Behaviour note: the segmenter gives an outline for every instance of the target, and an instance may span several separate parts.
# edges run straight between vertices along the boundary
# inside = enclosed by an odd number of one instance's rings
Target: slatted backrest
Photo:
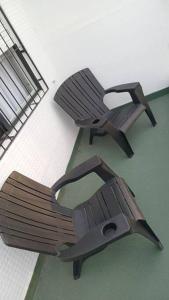
[[[76,239],[73,226],[72,219],[70,216],[65,215],[53,210],[51,203],[51,189],[17,172],[12,172],[4,184],[0,193],[0,230],[2,238],[7,245],[14,247],[43,253],[56,254],[58,246],[67,243],[75,243]]]
[[[70,77],[60,86],[55,95],[54,99],[63,109],[65,111],[75,120],[83,120],[92,117],[97,118],[105,113],[108,109],[104,103],[103,104],[104,91],[103,87],[102,87],[93,74],[88,68],[86,68],[74,74]]]

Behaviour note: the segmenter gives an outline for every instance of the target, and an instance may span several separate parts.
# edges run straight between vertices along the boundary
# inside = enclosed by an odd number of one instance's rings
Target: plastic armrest
[[[77,126],[84,128],[100,128],[104,126],[111,118],[114,113],[113,110],[109,110],[111,111],[108,111],[104,114],[100,116],[97,118],[91,118],[83,120],[76,120],[75,123]]]
[[[75,124],[78,126],[82,128],[99,128],[103,127],[106,122],[107,122],[107,118],[106,114],[103,115],[97,118],[92,118],[81,120],[77,120],[76,119]]]
[[[129,83],[116,86],[110,88],[106,90],[105,89],[105,94],[108,94],[114,92],[118,93],[127,92],[129,93],[131,97],[133,102],[137,104],[141,103],[147,107],[148,105],[145,97],[143,92],[141,84],[139,82],[135,82],[133,83]]]
[[[105,247],[110,243],[120,238],[125,235],[129,234],[130,232],[130,226],[128,222],[126,217],[122,214],[120,214],[116,216],[101,224],[100,224],[92,229],[74,245],[69,248],[65,250],[63,250],[57,255],[64,261],[71,261],[76,260],[87,257],[87,256],[99,251],[100,250],[105,246]]]
[[[53,194],[53,195],[61,188],[65,185],[69,183],[71,183],[78,180],[83,177],[89,174],[90,173],[94,172],[104,180],[105,182],[109,180],[113,177],[117,176],[104,162],[101,158],[97,156],[93,156],[93,157],[76,167],[71,171],[63,176],[52,186]]]
[[[105,91],[106,94],[113,92],[119,93],[124,92],[129,92],[135,90],[140,84],[139,82],[135,82],[133,83],[128,83],[120,85],[115,86],[110,88],[106,90]]]

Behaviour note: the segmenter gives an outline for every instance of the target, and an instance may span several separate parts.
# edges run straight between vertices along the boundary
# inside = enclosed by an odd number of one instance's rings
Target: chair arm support
[[[114,92],[118,93],[127,92],[129,93],[131,97],[133,102],[137,104],[143,104],[146,108],[149,107],[149,106],[144,95],[141,84],[138,82],[134,82],[136,83],[129,83],[120,85],[110,88],[106,90],[105,89],[105,94],[110,94],[108,93]]]
[[[71,183],[78,180],[83,177],[89,174],[90,173],[94,172],[104,180],[105,182],[116,176],[117,176],[104,162],[101,158],[97,156],[93,156],[93,157],[76,167],[71,171],[63,176],[52,186],[53,194],[54,194],[61,188],[65,185],[69,183]]]
[[[108,111],[104,114],[100,116],[97,118],[93,118],[81,120],[76,120],[75,123],[77,126],[84,128],[99,128],[104,127],[104,126],[111,118],[114,113],[113,110],[110,110]]]
[[[81,259],[87,257],[87,256],[99,251],[113,241],[118,239],[125,235],[129,234],[130,230],[130,227],[126,217],[122,214],[120,214],[112,218],[105,222],[95,227],[91,230],[83,237],[76,244],[69,248],[60,252],[58,255],[63,261],[71,261]],[[111,224],[112,226],[112,231],[111,228]],[[106,228],[107,225],[107,230]]]
[[[104,125],[107,121],[107,115],[109,112],[108,110],[108,112],[101,116],[97,118],[92,118],[81,120],[76,120],[75,123],[78,127],[85,128],[100,128],[104,126]]]
[[[110,88],[106,90],[105,89],[105,94],[111,93],[114,92],[118,93],[125,92],[129,92],[136,89],[140,84],[139,82],[136,82],[132,83],[128,83],[120,85],[115,86]]]

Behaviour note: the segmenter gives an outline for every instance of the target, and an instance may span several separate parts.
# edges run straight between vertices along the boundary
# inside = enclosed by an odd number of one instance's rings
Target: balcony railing
[[[49,88],[35,65],[12,26],[1,8],[0,9],[0,159],[2,157],[26,122],[41,100]]]

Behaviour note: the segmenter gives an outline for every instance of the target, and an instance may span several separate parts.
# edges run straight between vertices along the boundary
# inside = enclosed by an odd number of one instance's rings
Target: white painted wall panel
[[[168,66],[169,58],[169,42],[168,38],[169,26],[169,20],[168,16],[169,6],[169,0],[104,0],[89,0],[83,1],[75,0],[67,1],[51,0],[48,3],[46,0],[24,1],[25,9],[29,18],[32,18],[32,23],[34,30],[42,41],[46,51],[52,59],[57,69],[59,82],[62,82],[66,77],[80,69],[89,66],[96,75],[105,88],[109,86],[132,81],[140,81],[146,94],[150,93],[168,86],[169,82],[169,70]],[[112,107],[128,101],[129,97],[126,95],[107,95],[107,104]]]
[[[50,89],[21,131],[3,158],[0,162],[0,188],[11,171],[16,170],[44,184],[50,186],[65,172],[77,135],[78,130],[74,125],[71,119],[64,114],[56,105],[53,100],[54,94],[58,85],[56,78],[57,71],[54,65],[44,51],[43,46],[32,29],[31,23],[26,16],[20,0],[12,1],[3,0],[1,3],[5,11],[16,30],[37,66],[44,76],[48,84]],[[23,300],[25,296],[31,279],[38,255],[30,252],[10,248],[4,245],[0,239],[0,300]]]

